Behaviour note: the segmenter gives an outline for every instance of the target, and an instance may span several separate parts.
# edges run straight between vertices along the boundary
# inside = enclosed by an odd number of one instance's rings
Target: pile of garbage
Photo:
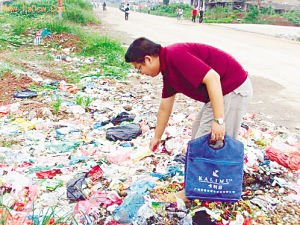
[[[148,79],[132,73],[127,81],[117,81],[112,79],[89,76],[84,78],[75,86],[62,81],[58,82],[42,81],[40,91],[22,90],[14,94],[15,99],[12,104],[0,106],[0,193],[0,214],[7,224],[105,224],[109,225],[126,224],[150,225],[171,224],[191,225],[196,224],[225,224],[236,225],[259,224],[300,224],[300,143],[299,134],[294,134],[283,128],[257,118],[255,114],[246,115],[241,126],[239,138],[245,145],[245,160],[243,194],[242,200],[236,203],[209,202],[196,200],[185,202],[174,194],[184,189],[184,168],[186,147],[191,135],[191,126],[195,113],[200,106],[180,97],[163,138],[164,144],[155,152],[150,151],[148,146],[155,126],[161,86],[153,85]],[[40,107],[36,107],[26,111],[21,110],[22,104],[33,105],[36,101],[44,104]]]

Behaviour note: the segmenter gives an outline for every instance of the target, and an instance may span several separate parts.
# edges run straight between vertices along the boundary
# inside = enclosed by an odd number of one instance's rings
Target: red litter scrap
[[[88,173],[87,171],[86,177],[90,177],[92,181],[96,181],[97,180],[101,177],[102,177],[104,173],[100,166],[98,165],[94,166]]]
[[[46,178],[51,179],[57,175],[59,174],[63,174],[62,173],[60,169],[55,169],[51,170],[45,171],[36,172],[36,174],[37,178],[41,179],[45,179]]]
[[[296,147],[288,145],[283,143],[276,144],[272,145],[274,146],[269,147],[265,150],[266,152],[266,154],[270,160],[275,161],[280,164],[292,170],[299,170],[300,168],[300,149],[297,149]]]

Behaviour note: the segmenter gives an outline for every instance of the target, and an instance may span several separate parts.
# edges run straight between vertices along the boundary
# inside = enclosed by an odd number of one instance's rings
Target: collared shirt
[[[247,78],[247,73],[239,63],[229,54],[219,49],[208,45],[195,43],[180,43],[161,48],[159,57],[160,59],[160,69],[163,76],[163,83],[162,98],[168,98],[178,93],[182,93],[193,99],[203,102],[209,102],[209,98],[206,86],[202,83],[205,76],[210,69],[214,69],[220,76],[223,95],[225,95],[231,92],[240,86]]]

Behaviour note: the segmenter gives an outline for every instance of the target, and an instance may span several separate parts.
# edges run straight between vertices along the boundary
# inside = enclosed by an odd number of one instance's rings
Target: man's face
[[[160,72],[160,68],[159,57],[149,56],[145,56],[144,61],[143,63],[137,62],[132,62],[132,64],[141,74],[146,75],[152,77],[153,77],[157,76]]]

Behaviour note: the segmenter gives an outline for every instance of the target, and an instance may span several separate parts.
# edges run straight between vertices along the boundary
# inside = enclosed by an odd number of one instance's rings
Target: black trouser
[[[192,22],[195,22],[196,18],[196,16],[192,16]]]
[[[203,12],[200,11],[199,18],[199,23],[202,23],[203,21]]]
[[[128,20],[128,17],[129,13],[125,13],[125,20]]]

